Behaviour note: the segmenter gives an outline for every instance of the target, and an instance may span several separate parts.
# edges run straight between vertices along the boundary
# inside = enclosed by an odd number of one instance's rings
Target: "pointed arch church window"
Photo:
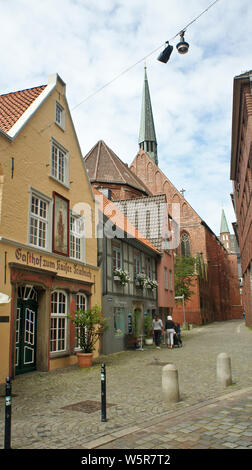
[[[188,234],[187,233],[183,233],[181,236],[181,255],[185,257],[190,257],[191,253],[190,252],[190,238]]]

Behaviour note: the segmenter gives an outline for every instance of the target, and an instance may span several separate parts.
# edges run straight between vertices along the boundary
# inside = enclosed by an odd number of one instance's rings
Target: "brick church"
[[[194,293],[186,305],[184,313],[181,305],[174,305],[173,310],[173,320],[183,323],[186,315],[186,322],[193,323],[198,325],[218,320],[224,320],[242,317],[242,312],[237,263],[237,253],[232,251],[231,245],[225,246],[222,239],[215,235],[208,225],[190,205],[185,198],[183,193],[178,190],[161,170],[158,165],[157,143],[147,74],[145,67],[139,139],[139,151],[129,167],[120,160],[102,141],[98,142],[85,158],[85,162],[91,183],[99,190],[109,192],[111,199],[115,201],[136,198],[165,195],[168,206],[168,213],[172,213],[172,204],[177,202],[180,206],[180,243],[174,254],[179,256],[192,257],[197,257],[200,261],[204,275],[193,275],[193,289]]]

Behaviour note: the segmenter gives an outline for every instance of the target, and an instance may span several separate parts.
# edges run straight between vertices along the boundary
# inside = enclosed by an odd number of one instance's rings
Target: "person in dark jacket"
[[[169,315],[168,314],[167,319],[165,324],[165,328],[167,333],[167,344],[168,348],[172,349],[174,345],[175,324],[173,321],[171,316]]]
[[[163,328],[163,324],[161,319],[159,319],[159,317],[156,313],[154,320],[153,318],[153,323],[152,325],[154,333],[154,339],[156,346],[157,349],[160,349],[160,344],[161,336]]]
[[[181,330],[181,328],[179,323],[175,323],[175,330],[176,334],[174,338],[174,345],[179,345],[177,346],[182,347]]]

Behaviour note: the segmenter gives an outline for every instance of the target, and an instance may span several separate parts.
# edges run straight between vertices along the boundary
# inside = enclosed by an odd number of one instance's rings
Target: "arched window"
[[[188,234],[187,233],[183,233],[181,236],[181,255],[185,257],[190,257],[190,238]]]
[[[51,320],[50,343],[50,352],[62,352],[66,351],[67,347],[66,341],[67,335],[67,298],[66,294],[62,291],[56,290],[51,295]]]

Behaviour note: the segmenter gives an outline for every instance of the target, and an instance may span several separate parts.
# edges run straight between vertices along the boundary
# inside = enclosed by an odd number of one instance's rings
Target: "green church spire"
[[[222,209],[221,224],[220,233],[229,233],[229,230],[225,214],[224,209]]]
[[[139,140],[139,144],[140,148],[144,150],[158,166],[157,147],[157,143],[153,116],[148,82],[146,68],[145,66],[144,78],[144,82],[142,99],[141,120],[140,125]]]

